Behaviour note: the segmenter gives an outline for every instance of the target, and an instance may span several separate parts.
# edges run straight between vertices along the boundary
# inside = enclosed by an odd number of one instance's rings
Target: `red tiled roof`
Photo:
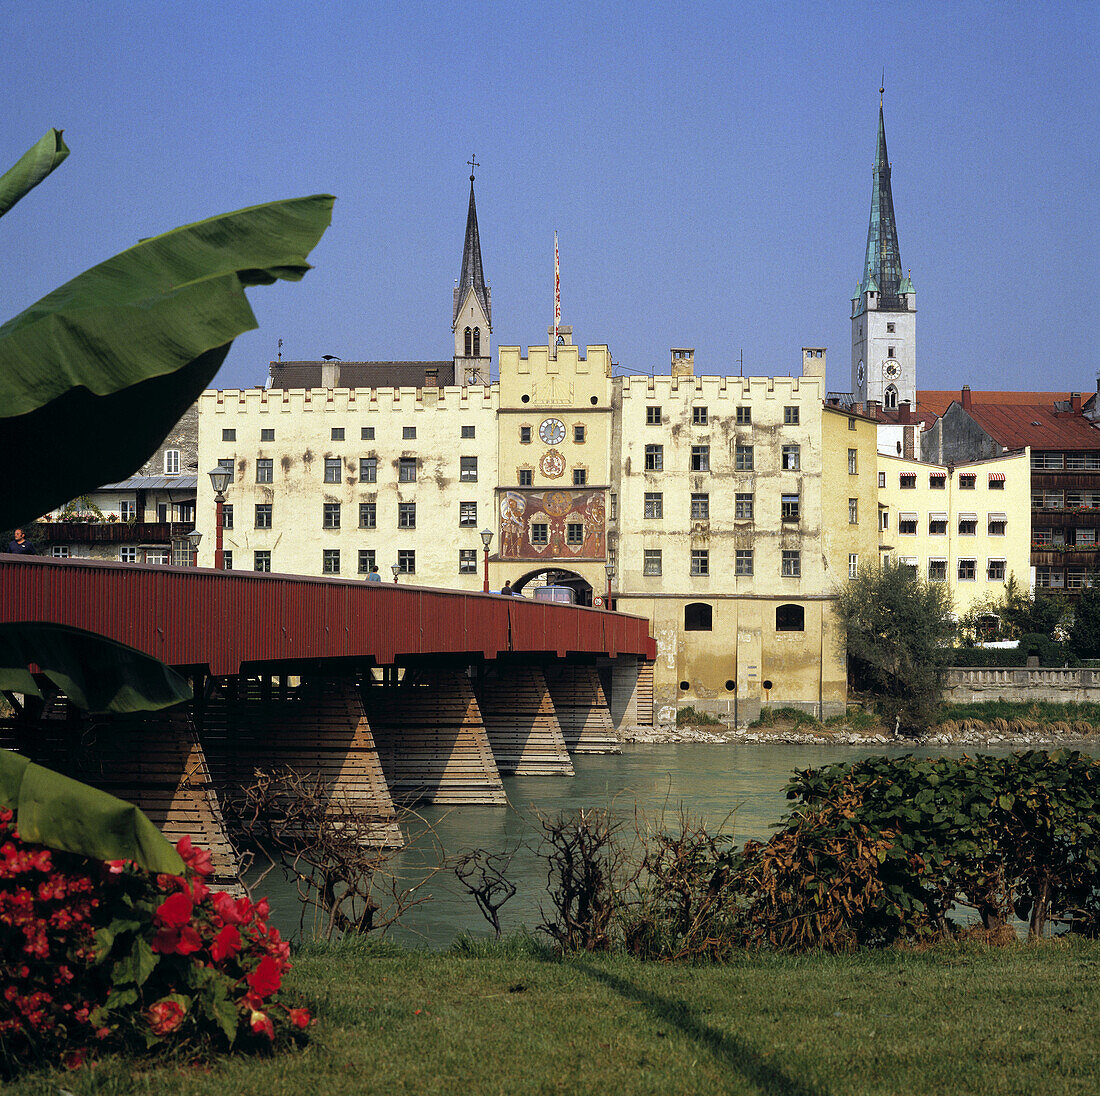
[[[969,415],[999,443],[1007,448],[1030,446],[1035,450],[1100,450],[1100,430],[1080,414],[1068,411],[1056,412],[1046,404],[977,403],[968,408]]]
[[[1056,400],[1069,401],[1071,393],[1066,392],[990,391],[972,390],[970,394],[972,404],[1027,405],[1037,404],[1052,406]],[[918,414],[941,416],[953,400],[961,402],[961,390],[918,390],[916,409]]]

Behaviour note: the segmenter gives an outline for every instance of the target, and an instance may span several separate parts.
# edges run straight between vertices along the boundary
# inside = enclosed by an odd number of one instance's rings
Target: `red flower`
[[[269,1039],[274,1040],[274,1031],[273,1024],[270,1018],[266,1013],[258,1011],[252,1011],[250,1023],[252,1031],[257,1034],[265,1034]]]
[[[213,874],[212,858],[209,850],[193,847],[190,835],[184,835],[176,845],[177,851],[186,864],[196,873],[204,877]]]
[[[155,1003],[147,1010],[146,1015],[151,1029],[155,1035],[164,1036],[179,1028],[184,1018],[184,1010],[178,1002],[169,998],[165,998]]]
[[[163,927],[155,934],[152,944],[152,950],[157,953],[164,954],[174,954],[189,955],[201,949],[202,943],[197,931],[189,925],[178,927]]]
[[[68,1070],[77,1069],[85,1064],[86,1054],[83,1049],[77,1049],[65,1053],[62,1057],[62,1063]]]
[[[235,955],[240,949],[242,945],[240,934],[235,925],[227,924],[219,932],[212,945],[210,951],[212,959],[216,962],[220,962],[224,959]]]
[[[251,913],[251,902],[245,897],[235,900],[231,895],[223,891],[214,893],[213,904],[217,915],[227,924],[241,924],[249,920]]]
[[[166,926],[172,927],[185,925],[191,919],[193,908],[192,899],[185,893],[179,892],[170,896],[158,907],[156,914],[159,921]]]
[[[297,1027],[301,1029],[307,1028],[311,1022],[311,1016],[307,1008],[295,1008],[287,1010],[291,1021]]]
[[[260,961],[256,969],[248,975],[246,980],[253,991],[261,997],[269,996],[278,990],[281,984],[281,974],[277,963],[269,956],[265,955]]]

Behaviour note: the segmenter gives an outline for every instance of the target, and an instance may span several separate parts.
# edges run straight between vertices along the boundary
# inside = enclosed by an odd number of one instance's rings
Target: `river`
[[[516,850],[506,875],[518,891],[500,912],[504,932],[540,923],[540,904],[546,905],[546,867],[533,849],[539,840],[535,812],[550,816],[564,810],[613,806],[616,811],[632,814],[635,806],[650,816],[665,809],[674,816],[681,804],[692,816],[704,819],[710,827],[726,826],[739,843],[749,838],[766,838],[788,806],[782,790],[792,770],[857,759],[872,753],[892,755],[914,752],[912,747],[751,743],[626,744],[621,755],[574,755],[575,777],[504,777],[509,807],[424,807],[418,811],[424,822],[406,821],[402,827],[414,840],[391,861],[402,880],[419,880],[438,858],[426,827],[430,827],[439,846],[452,858],[466,849]],[[402,943],[446,947],[463,930],[481,934],[491,930],[451,870],[437,873],[422,890],[432,898],[408,912],[389,934]],[[270,896],[274,921],[286,934],[297,930],[300,912],[293,888],[273,871],[255,893]],[[965,752],[959,748],[916,751],[940,754]],[[1086,752],[1100,754],[1100,746],[1091,744]],[[313,932],[307,919],[306,936]]]

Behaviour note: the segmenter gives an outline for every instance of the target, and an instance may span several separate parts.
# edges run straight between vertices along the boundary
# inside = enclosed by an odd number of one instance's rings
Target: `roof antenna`
[[[283,344],[283,341],[280,337],[278,341],[277,359],[280,363],[282,359],[281,352]]]

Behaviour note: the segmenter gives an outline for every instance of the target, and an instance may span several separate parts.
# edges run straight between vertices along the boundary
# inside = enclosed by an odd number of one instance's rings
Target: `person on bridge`
[[[8,548],[8,552],[14,554],[38,554],[31,543],[25,539],[25,535],[22,528],[18,528],[14,530],[14,539],[9,542]]]
[[[507,596],[516,596],[511,586],[510,580],[506,580],[500,591],[501,594]]]
[[[376,564],[372,566],[367,576],[367,581],[374,582],[381,582],[381,578]]]

